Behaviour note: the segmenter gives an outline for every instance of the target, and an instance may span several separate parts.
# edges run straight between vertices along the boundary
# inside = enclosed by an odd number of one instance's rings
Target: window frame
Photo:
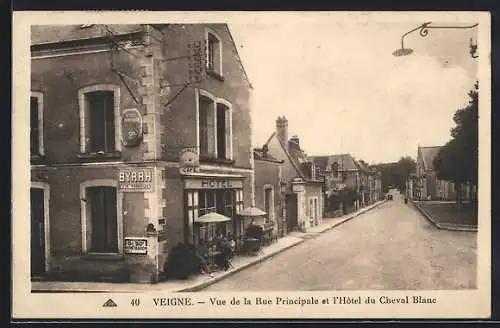
[[[51,256],[52,252],[51,253],[50,222],[50,186],[48,183],[35,181],[31,181],[30,188],[39,189],[43,190],[44,194],[44,235],[45,251],[44,249],[45,255],[45,271],[48,272],[50,271]]]
[[[81,217],[81,239],[82,253],[88,255],[123,255],[123,192],[119,191],[117,181],[110,179],[96,179],[86,181],[80,184]],[[93,187],[113,187],[116,191],[116,210],[117,232],[117,253],[112,252],[110,253],[98,253],[89,251],[89,245],[91,242],[91,238],[92,231],[88,231],[89,222],[92,220],[89,207],[87,204],[87,189]]]
[[[274,185],[270,184],[265,184],[263,187],[263,199],[264,207],[265,209],[266,199],[266,191],[270,189],[270,196],[269,205],[270,213],[267,213],[266,218],[266,223],[275,222],[275,194]]]
[[[120,107],[121,103],[120,92],[120,86],[109,84],[98,84],[84,87],[78,90],[78,94],[80,129],[80,154],[90,154],[90,145],[87,139],[88,139],[86,121],[89,111],[87,104],[86,96],[88,93],[106,91],[113,92],[113,106],[115,138],[115,146],[114,152],[120,152],[122,148],[121,135],[121,116]]]
[[[216,160],[228,160],[232,161],[234,159],[233,154],[233,107],[230,102],[222,98],[217,98],[205,90],[197,88],[195,90],[196,112],[196,146],[198,155],[212,157]],[[213,115],[208,115],[213,117],[214,137],[213,144],[214,150],[212,154],[208,148],[209,154],[202,154],[201,151],[200,136],[201,132],[200,125],[200,96],[211,100],[212,102],[210,109]],[[226,144],[226,154],[225,159],[218,157],[218,145],[217,141],[218,137],[217,126],[217,104],[225,105],[229,121],[229,127],[227,129],[229,134],[228,138],[229,144]]]
[[[30,157],[35,157],[44,156],[45,154],[43,132],[43,103],[44,105],[43,97],[43,93],[38,91],[31,91],[30,98],[30,107],[31,105],[31,97],[37,98],[38,114],[38,154],[31,154],[31,145],[30,148]],[[30,132],[31,130],[31,122],[30,124]],[[31,109],[30,112],[31,114]]]
[[[205,59],[206,63],[205,67],[208,73],[209,72],[214,73],[220,76],[221,77],[223,76],[222,67],[223,53],[222,40],[217,33],[213,30],[207,27],[206,29],[205,27],[205,37],[206,53],[206,57]],[[217,69],[210,68],[210,52],[209,50],[210,36],[214,37],[217,41],[219,46],[219,61]]]

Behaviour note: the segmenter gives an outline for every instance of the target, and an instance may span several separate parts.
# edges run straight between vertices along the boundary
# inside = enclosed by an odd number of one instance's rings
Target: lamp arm
[[[401,38],[401,48],[404,49],[404,38],[408,35],[418,30],[419,30],[419,34],[423,37],[426,37],[428,34],[428,29],[469,29],[474,28],[478,26],[478,23],[466,26],[457,26],[447,25],[438,26],[434,25],[434,26],[429,25],[433,22],[427,22],[403,34]]]

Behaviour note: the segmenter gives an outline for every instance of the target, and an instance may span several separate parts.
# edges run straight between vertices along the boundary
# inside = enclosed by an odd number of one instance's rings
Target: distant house
[[[413,180],[414,188],[414,198],[422,200],[454,200],[457,196],[457,189],[455,183],[438,179],[436,173],[433,162],[442,146],[423,147],[419,146],[418,150],[416,168],[416,176]],[[468,198],[468,186],[464,185],[461,187],[462,199]]]
[[[344,189],[347,188],[354,191],[359,194],[362,181],[361,166],[350,154],[346,153],[347,154],[340,154],[321,156],[310,156],[309,159],[316,165],[318,174],[324,182],[325,188],[325,198],[327,199]]]
[[[270,229],[279,236],[286,235],[286,218],[283,213],[285,207],[284,196],[281,192],[282,174],[282,165],[284,161],[276,158],[269,154],[269,150],[266,144],[261,149],[254,149],[254,168],[255,206],[266,211],[266,216],[262,218],[256,219],[255,224],[261,225],[266,229]],[[246,227],[246,223],[242,230]]]
[[[276,130],[270,137],[264,145],[268,150],[268,154],[276,158],[283,160],[281,176],[284,186],[286,206],[285,213],[287,224],[287,229],[290,231],[296,229],[306,230],[321,223],[323,215],[323,182],[318,175],[314,162],[310,161],[301,147],[299,137],[295,136],[288,138],[288,120],[284,117],[279,117],[276,121]]]

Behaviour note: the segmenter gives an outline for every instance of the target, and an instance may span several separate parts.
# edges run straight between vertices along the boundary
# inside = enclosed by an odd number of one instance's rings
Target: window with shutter
[[[30,145],[31,155],[35,156],[40,155],[40,150],[39,121],[39,114],[38,97],[31,97],[30,104]]]
[[[114,253],[118,252],[117,206],[116,192],[116,188],[112,187],[89,187],[87,190],[87,198],[88,206],[90,206],[91,238],[91,244],[90,251],[96,253]]]

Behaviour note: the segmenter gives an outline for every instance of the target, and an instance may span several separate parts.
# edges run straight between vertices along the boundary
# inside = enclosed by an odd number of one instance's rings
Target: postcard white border
[[[227,318],[447,318],[486,318],[490,316],[491,260],[490,135],[491,106],[490,27],[490,14],[486,12],[312,12],[305,13],[297,12],[155,12],[133,11],[109,12],[100,11],[62,12],[13,12],[13,113],[12,117],[13,137],[12,158],[13,168],[12,185],[13,287],[13,318]],[[157,308],[152,306],[152,297],[169,296],[164,293],[110,294],[89,294],[83,293],[47,294],[31,293],[29,266],[29,219],[28,212],[30,179],[29,174],[28,134],[25,127],[29,125],[28,96],[30,89],[30,26],[44,24],[104,23],[108,24],[172,22],[181,23],[233,22],[244,23],[265,18],[268,22],[278,22],[290,18],[302,24],[315,21],[316,15],[328,15],[340,21],[389,20],[393,22],[407,22],[408,26],[426,21],[452,22],[459,21],[479,22],[478,45],[478,73],[481,89],[479,96],[480,112],[479,202],[478,261],[478,288],[474,290],[446,291],[355,291],[277,292],[219,293],[215,295],[227,299],[270,295],[311,297],[354,296],[389,296],[420,295],[439,298],[438,304],[406,305],[362,305],[297,307],[293,306],[272,307],[246,306],[232,306],[217,307],[206,305],[188,308],[182,307]],[[210,294],[198,292],[186,294],[175,294],[179,296],[188,295],[194,299],[207,299]],[[103,308],[102,304],[110,297],[120,306],[113,308]],[[134,297],[140,297],[143,305],[139,307],[128,306]]]

